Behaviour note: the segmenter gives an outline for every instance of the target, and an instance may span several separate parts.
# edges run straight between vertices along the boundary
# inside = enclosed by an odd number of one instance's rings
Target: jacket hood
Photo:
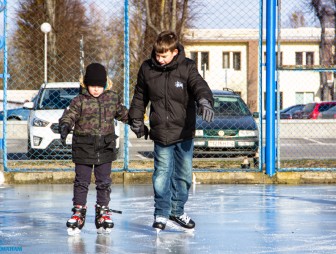
[[[152,67],[160,71],[165,71],[165,70],[169,71],[177,68],[178,65],[182,63],[185,59],[185,53],[183,45],[182,46],[179,42],[177,49],[178,49],[178,53],[169,64],[162,66],[156,61],[156,55],[154,49],[152,50],[151,57]]]

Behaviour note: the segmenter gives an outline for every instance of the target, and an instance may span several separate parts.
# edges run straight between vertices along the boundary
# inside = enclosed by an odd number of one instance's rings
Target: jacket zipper
[[[101,115],[102,111],[101,113],[101,105],[98,97],[97,99],[99,110],[99,126],[98,130],[99,130],[98,138],[98,142],[97,146],[98,146],[97,157],[97,161],[99,164],[100,160],[99,148],[101,136],[101,119],[102,121],[101,117],[102,119]]]
[[[168,141],[167,137],[168,135],[168,127],[169,123],[168,110],[168,102],[167,104],[168,98],[167,100],[168,94],[168,72],[166,72],[165,75],[165,101],[166,117],[166,134],[165,136],[166,140],[166,144]]]

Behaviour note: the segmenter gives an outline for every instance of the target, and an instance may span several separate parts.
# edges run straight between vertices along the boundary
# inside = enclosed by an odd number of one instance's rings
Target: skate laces
[[[188,217],[186,213],[185,213],[178,218],[187,224],[188,222],[189,224],[190,219],[189,215]]]

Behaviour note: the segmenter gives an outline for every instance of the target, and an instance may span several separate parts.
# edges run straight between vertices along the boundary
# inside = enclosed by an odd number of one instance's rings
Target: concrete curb
[[[278,172],[274,177],[268,177],[265,173],[259,172],[194,172],[194,183],[201,184],[332,184],[336,183],[336,172],[311,172]],[[51,183],[56,184],[73,183],[75,172],[4,172],[5,184],[32,184]],[[111,175],[113,184],[152,184],[152,172],[113,172]],[[94,183],[94,177],[92,177],[93,181]]]

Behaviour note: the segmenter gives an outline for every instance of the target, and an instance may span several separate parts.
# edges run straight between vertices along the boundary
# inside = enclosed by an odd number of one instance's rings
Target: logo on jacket
[[[175,83],[175,87],[178,88],[182,88],[183,90],[183,83],[179,81],[176,81]]]

